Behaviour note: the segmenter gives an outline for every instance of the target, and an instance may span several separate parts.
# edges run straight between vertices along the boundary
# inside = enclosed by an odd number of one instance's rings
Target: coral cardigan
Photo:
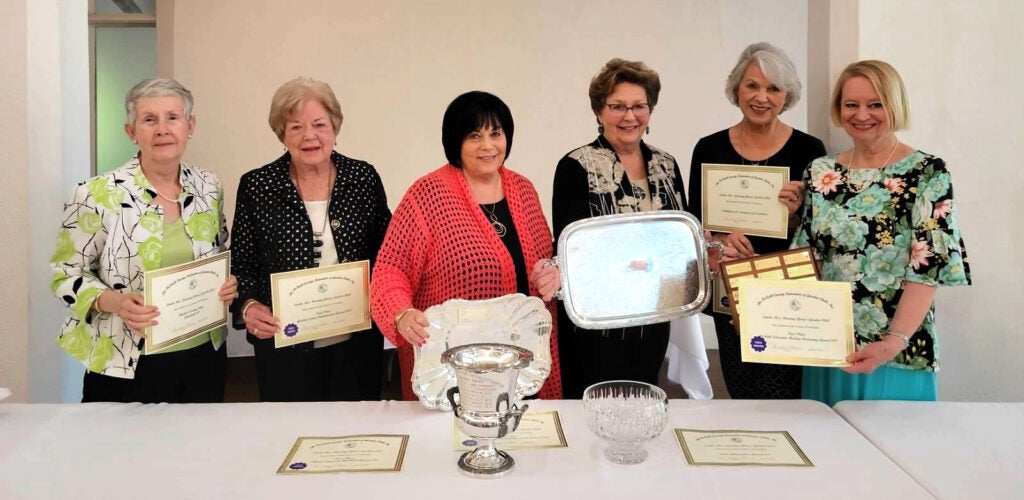
[[[447,164],[416,181],[408,190],[396,209],[377,257],[371,287],[372,316],[383,334],[398,347],[404,400],[415,400],[410,383],[414,360],[412,348],[396,330],[394,319],[398,312],[411,307],[423,310],[453,298],[483,300],[516,293],[517,285],[513,259],[475,200],[460,170]],[[536,261],[552,257],[552,238],[534,186],[523,176],[501,166],[499,172],[514,224],[518,233],[527,268],[531,269]],[[553,325],[551,336],[551,372],[538,394],[542,399],[560,399],[562,395],[557,343],[557,325]],[[554,319],[554,301],[547,303]],[[531,282],[530,295],[539,294]]]

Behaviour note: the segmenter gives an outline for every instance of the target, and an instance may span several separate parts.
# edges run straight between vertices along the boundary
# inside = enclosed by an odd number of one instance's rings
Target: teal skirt
[[[831,406],[840,401],[847,400],[890,400],[933,401],[937,400],[937,378],[935,372],[908,370],[883,365],[870,374],[849,374],[837,368],[807,367],[803,368],[802,387],[802,398],[816,400]]]

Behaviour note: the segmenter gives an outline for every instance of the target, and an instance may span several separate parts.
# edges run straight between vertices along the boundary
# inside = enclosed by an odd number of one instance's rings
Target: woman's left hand
[[[860,373],[867,374],[871,373],[880,366],[890,361],[905,348],[903,341],[899,338],[891,335],[885,335],[881,340],[870,343],[863,348],[849,355],[845,360],[852,365],[845,367],[841,367],[843,371],[853,374]]]
[[[800,181],[790,181],[781,188],[777,199],[787,207],[789,215],[792,216],[795,214],[802,204],[803,198],[804,184]]]
[[[224,303],[229,303],[238,297],[237,289],[238,285],[237,278],[233,275],[229,275],[228,279],[224,283],[220,289],[219,293],[219,297]]]
[[[550,301],[556,291],[560,289],[561,284],[560,279],[560,273],[558,268],[550,259],[541,259],[535,263],[532,273],[530,277],[530,281],[538,291],[543,301]]]

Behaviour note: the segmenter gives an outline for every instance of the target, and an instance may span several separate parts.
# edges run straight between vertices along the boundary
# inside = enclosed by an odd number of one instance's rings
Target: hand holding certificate
[[[732,232],[786,239],[788,235],[788,208],[778,200],[779,192],[789,180],[789,167],[706,164],[702,164],[702,207],[704,228],[711,231]]]
[[[218,295],[229,275],[230,252],[223,252],[213,256],[179,265],[151,271],[145,273],[145,304],[157,307],[160,312],[159,323],[146,329],[145,353],[152,353],[187,340],[227,323],[227,306]]]
[[[812,366],[847,366],[846,357],[855,350],[852,307],[852,291],[849,283],[745,278],[739,281],[739,303],[741,360],[750,362]]]
[[[273,313],[284,327],[275,334],[275,347],[281,347],[368,329],[371,325],[369,302],[369,261],[361,261],[273,274],[271,276],[271,288],[274,308]]]

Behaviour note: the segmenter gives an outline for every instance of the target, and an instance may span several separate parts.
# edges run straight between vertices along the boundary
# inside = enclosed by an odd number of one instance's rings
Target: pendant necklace
[[[328,205],[326,209],[320,231],[311,228],[313,236],[313,247],[314,263],[318,263],[321,256],[321,248],[324,244],[323,236],[326,231],[327,222],[330,217],[329,208],[331,194],[329,191],[328,198]],[[291,173],[301,200],[304,202],[306,201],[302,192],[297,174]],[[329,181],[330,191],[333,191],[334,181],[334,170],[332,169],[329,176]],[[311,221],[311,227],[313,222]]]
[[[735,150],[741,161],[741,165],[758,166],[766,166],[771,156],[758,161],[748,160],[740,150],[746,150],[746,144],[740,136],[742,130],[737,131],[737,144],[733,145],[733,149]]]
[[[480,207],[483,209],[499,237],[500,238],[504,238],[507,233],[507,228],[498,218],[496,214],[496,205],[501,201],[491,204],[489,210],[486,204],[480,204]]]

